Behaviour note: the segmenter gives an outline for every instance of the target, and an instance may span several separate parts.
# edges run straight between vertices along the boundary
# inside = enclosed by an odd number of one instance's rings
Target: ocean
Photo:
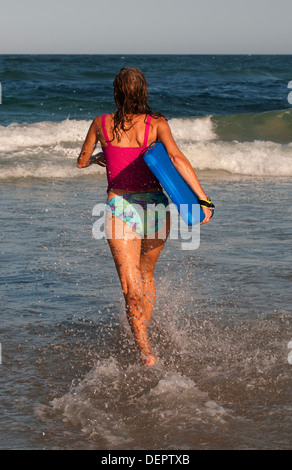
[[[1,55],[0,60],[0,87],[1,297],[0,359],[1,413],[0,449],[39,450],[195,450],[290,449],[292,437],[291,414],[292,321],[291,316],[291,264],[292,110],[291,101],[292,55],[137,55]],[[150,106],[166,116],[178,144],[195,169],[204,189],[216,206],[214,220],[200,228],[200,246],[187,248],[179,236],[168,240],[156,267],[157,300],[149,328],[150,340],[161,364],[152,368],[141,366],[126,318],[120,285],[106,240],[93,237],[94,206],[106,202],[106,179],[104,169],[96,165],[82,170],[77,169],[76,161],[90,124],[96,115],[114,111],[112,82],[117,72],[125,66],[142,68],[148,82]]]

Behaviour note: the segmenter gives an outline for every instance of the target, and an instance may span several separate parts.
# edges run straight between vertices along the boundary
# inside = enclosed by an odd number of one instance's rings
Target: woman
[[[95,163],[106,167],[108,183],[106,213],[106,229],[108,241],[120,280],[125,300],[128,319],[137,345],[140,351],[143,364],[151,366],[157,363],[158,359],[152,351],[147,332],[147,328],[154,306],[156,293],[155,289],[154,272],[157,261],[169,234],[170,226],[170,213],[158,214],[150,232],[145,230],[146,224],[141,221],[148,205],[167,207],[168,201],[157,179],[148,168],[143,159],[143,152],[151,142],[158,140],[164,144],[171,160],[181,175],[200,198],[206,200],[207,198],[190,163],[176,145],[169,126],[165,118],[152,112],[148,104],[147,85],[145,77],[138,68],[123,68],[113,81],[116,109],[114,113],[96,117],[92,123],[78,159],[78,168],[83,168]],[[90,160],[98,141],[101,143],[103,154],[96,159]],[[207,223],[212,216],[211,209],[202,206],[205,216],[203,223]],[[141,207],[142,213],[137,211],[136,207]]]

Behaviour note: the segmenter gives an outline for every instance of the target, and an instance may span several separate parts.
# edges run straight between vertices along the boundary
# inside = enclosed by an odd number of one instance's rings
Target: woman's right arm
[[[96,147],[98,141],[100,141],[102,137],[100,133],[101,127],[101,116],[97,116],[91,124],[89,129],[85,140],[78,158],[77,163],[78,168],[84,168],[90,166],[93,162],[98,163],[90,160],[93,152]]]

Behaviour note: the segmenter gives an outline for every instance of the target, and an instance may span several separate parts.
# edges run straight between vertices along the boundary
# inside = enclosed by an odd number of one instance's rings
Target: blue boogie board
[[[154,174],[162,185],[172,201],[176,206],[185,223],[189,226],[198,224],[204,220],[205,216],[203,211],[198,202],[198,198],[194,192],[185,181],[179,173],[171,161],[164,146],[160,141],[151,143],[144,155],[144,160],[150,169]]]

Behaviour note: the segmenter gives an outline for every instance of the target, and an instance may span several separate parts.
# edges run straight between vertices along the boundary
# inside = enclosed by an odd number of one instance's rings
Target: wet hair
[[[115,78],[113,83],[114,89],[114,96],[116,107],[114,118],[113,138],[116,136],[119,141],[120,139],[120,130],[125,132],[133,127],[125,124],[132,120],[133,115],[137,115],[141,114],[150,115],[155,118],[162,115],[158,113],[153,113],[148,103],[148,92],[146,79],[140,69],[136,68],[122,68]]]

